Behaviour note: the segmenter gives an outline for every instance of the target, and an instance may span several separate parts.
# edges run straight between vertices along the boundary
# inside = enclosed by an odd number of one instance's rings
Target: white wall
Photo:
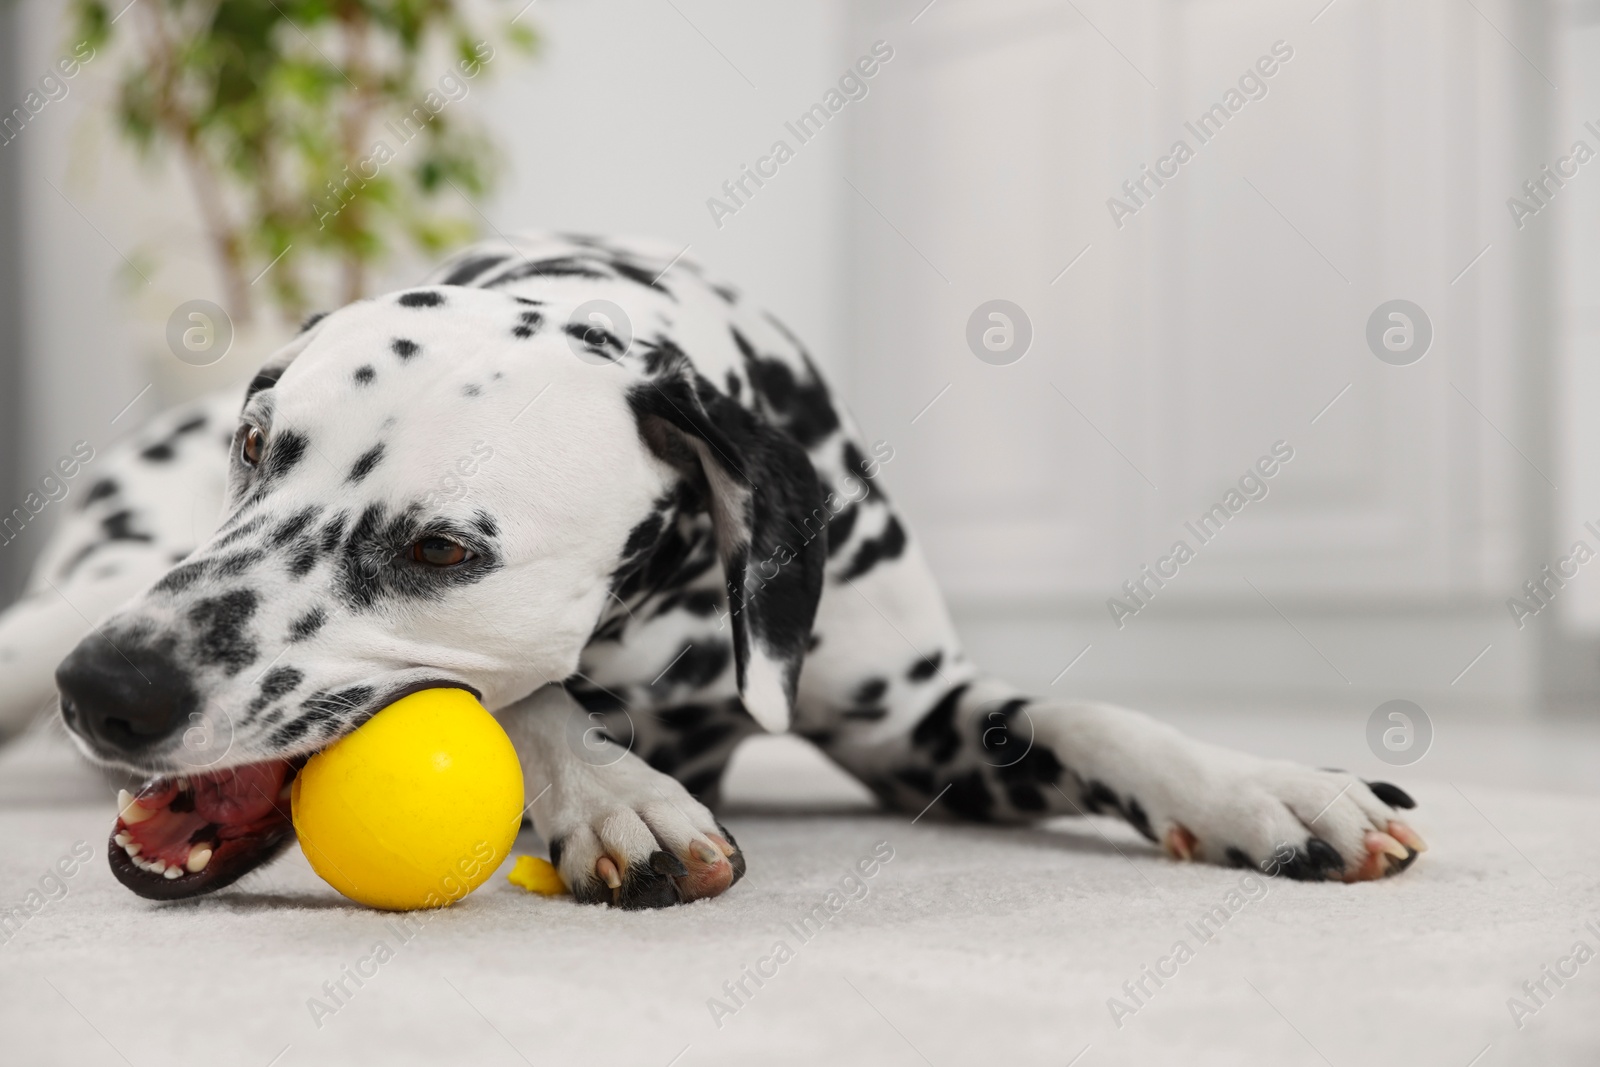
[[[1547,237],[1513,229],[1503,201],[1550,153],[1542,128],[1557,94],[1530,62],[1550,65],[1540,5],[1446,3],[1299,5],[1232,0],[1201,3],[948,0],[912,23],[905,4],[876,2],[856,9],[863,33],[894,37],[903,57],[859,131],[854,162],[870,205],[854,203],[858,368],[854,393],[871,431],[901,446],[889,479],[943,576],[979,656],[1039,686],[1092,645],[1065,685],[1110,696],[1323,701],[1359,709],[1399,695],[1500,709],[1531,706],[1540,686],[1541,635],[1515,628],[1504,605],[1543,553],[1546,518],[1556,507],[1546,375],[1548,299],[1540,280]],[[1105,604],[1278,439],[1296,448],[1267,499],[1252,505],[1121,630]],[[1014,366],[988,366],[969,353],[961,335],[971,309],[992,296],[1018,302],[1035,322],[1034,348]],[[1435,326],[1431,352],[1409,368],[1384,365],[1365,346],[1364,323],[1378,304],[1399,296],[1422,304]],[[1209,144],[1184,129],[1280,40],[1295,52]],[[1114,225],[1106,201],[1182,136],[1196,153],[1135,215]]]

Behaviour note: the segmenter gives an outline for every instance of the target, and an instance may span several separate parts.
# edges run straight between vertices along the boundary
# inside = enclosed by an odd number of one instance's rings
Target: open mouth
[[[119,792],[119,813],[108,849],[111,871],[122,884],[140,896],[157,900],[181,899],[225,887],[274,856],[294,837],[290,811],[290,785],[305,759],[291,761],[276,760],[254,763],[205,774],[158,776],[145,783],[136,794]]]

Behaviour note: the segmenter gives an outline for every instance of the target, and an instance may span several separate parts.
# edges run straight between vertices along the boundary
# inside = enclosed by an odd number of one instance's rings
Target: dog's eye
[[[254,468],[260,463],[265,446],[265,435],[258,427],[250,426],[246,430],[241,442],[240,455],[243,462],[248,466]]]
[[[408,551],[408,557],[413,561],[435,567],[453,567],[475,558],[475,554],[469,549],[459,543],[443,537],[430,537],[421,540],[413,544]]]

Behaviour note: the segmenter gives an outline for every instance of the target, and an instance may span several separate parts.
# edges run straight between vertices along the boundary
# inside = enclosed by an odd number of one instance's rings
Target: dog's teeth
[[[166,865],[164,860],[158,859],[152,862],[147,869],[153,873],[162,874],[166,869]]]
[[[125,789],[119,789],[118,796],[118,802],[119,816],[125,824],[132,825],[142,822],[153,816],[154,812],[137,805],[134,796]]]
[[[205,868],[213,854],[213,850],[208,847],[196,846],[191,848],[186,864],[187,870],[192,873],[198,873]]]
[[[188,791],[189,787],[189,780],[185,776],[180,776],[177,780],[177,786],[180,791]]]
[[[129,843],[124,845],[125,851],[132,857],[137,857],[142,850],[142,845],[135,843]]]
[[[173,866],[165,869],[163,877],[169,880],[173,880],[181,876],[183,872],[181,867]]]
[[[119,816],[125,825],[134,825],[145,821],[153,817],[157,813],[141,806],[130,796],[127,802],[119,811]]]
[[[125,848],[129,845],[131,839],[127,833],[118,832],[113,839],[116,844]]]

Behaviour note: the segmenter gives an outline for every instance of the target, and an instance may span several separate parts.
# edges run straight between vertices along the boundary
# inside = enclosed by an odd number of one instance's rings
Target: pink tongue
[[[224,824],[249,822],[261,818],[274,810],[277,795],[281,788],[285,767],[282,763],[268,762],[247,765],[196,780],[194,784],[195,811],[209,822]]]

